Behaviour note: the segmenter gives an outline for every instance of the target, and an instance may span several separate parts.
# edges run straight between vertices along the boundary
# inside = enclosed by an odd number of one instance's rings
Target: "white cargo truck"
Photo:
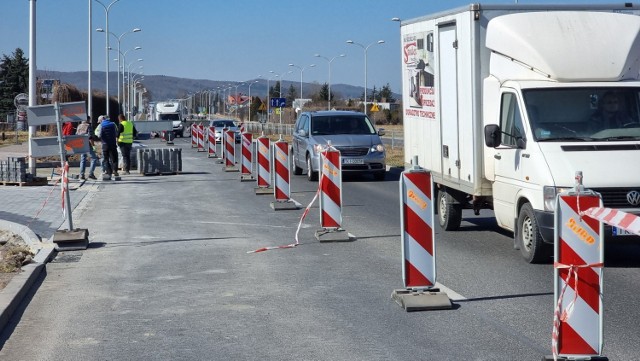
[[[437,191],[434,201],[440,225],[447,231],[460,228],[463,209],[473,209],[477,216],[482,209],[493,209],[498,226],[514,232],[514,245],[529,262],[546,262],[552,253],[554,221],[553,215],[556,193],[575,185],[575,171],[582,171],[585,187],[601,193],[604,206],[640,214],[640,6],[628,3],[617,5],[491,5],[475,4],[407,21],[401,22],[405,164],[418,155],[419,164],[432,172]],[[605,234],[619,236],[625,231],[605,226]]]
[[[172,121],[172,129],[174,137],[184,137],[184,122],[185,118],[182,103],[178,100],[172,100],[170,101],[165,101],[156,103],[155,108],[155,120],[165,121],[169,120]]]

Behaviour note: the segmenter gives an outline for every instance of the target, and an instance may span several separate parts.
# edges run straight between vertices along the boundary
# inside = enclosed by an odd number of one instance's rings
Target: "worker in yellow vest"
[[[122,155],[123,163],[123,170],[124,174],[130,174],[130,155],[134,138],[137,136],[137,131],[134,126],[132,122],[126,119],[122,113],[118,117],[119,122],[118,127],[118,145],[120,149]]]

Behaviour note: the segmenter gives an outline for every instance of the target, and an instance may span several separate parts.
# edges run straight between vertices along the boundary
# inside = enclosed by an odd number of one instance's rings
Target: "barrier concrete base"
[[[567,357],[565,356],[559,356],[558,355],[557,360],[563,361],[572,360],[580,360],[601,361],[606,361],[610,360],[606,357],[602,356],[588,356],[588,358]],[[547,355],[542,358],[542,361],[553,361],[554,357],[551,355]]]
[[[224,171],[227,172],[239,172],[239,168],[236,166],[225,166]]]
[[[256,179],[251,175],[241,175],[240,177],[240,181],[242,182],[255,181]]]
[[[422,290],[402,289],[394,290],[392,293],[391,298],[408,312],[417,311],[451,309],[453,306],[447,294],[439,291],[436,287],[430,289]]]
[[[256,188],[255,189],[255,194],[258,195],[273,195],[274,193],[274,192],[273,188],[269,187],[258,187]]]
[[[277,201],[271,202],[271,209],[272,207],[275,211],[282,210],[295,210],[299,209],[299,204],[292,200],[288,200],[286,201]]]
[[[86,250],[88,246],[88,236],[89,232],[88,229],[74,229],[72,230],[59,230],[54,233],[53,238],[53,243],[57,246],[54,248],[58,251]]]
[[[323,228],[323,229],[316,230],[315,235],[316,239],[321,242],[340,242],[355,241],[357,238],[353,234],[349,233],[345,230],[340,228],[334,229]]]

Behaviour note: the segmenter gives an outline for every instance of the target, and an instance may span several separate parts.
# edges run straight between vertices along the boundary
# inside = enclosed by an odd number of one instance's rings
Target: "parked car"
[[[301,113],[296,123],[293,134],[292,149],[294,174],[299,175],[306,171],[309,181],[316,180],[320,166],[319,153],[330,143],[341,152],[343,173],[349,173],[372,174],[375,180],[384,180],[386,173],[386,156],[385,149],[380,136],[384,135],[384,129],[376,130],[372,122],[364,113],[348,111],[316,111]]]
[[[214,120],[210,120],[209,127],[215,127],[215,136],[216,142],[221,142],[222,131],[225,126],[229,130],[235,131],[235,142],[240,144],[241,140],[241,135],[239,129],[233,120],[227,119],[218,119]]]

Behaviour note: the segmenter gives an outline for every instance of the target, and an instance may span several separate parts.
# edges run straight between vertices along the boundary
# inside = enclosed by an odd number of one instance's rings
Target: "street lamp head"
[[[131,31],[134,32],[139,32],[142,30],[139,28],[135,28]]]
[[[104,32],[106,31],[102,28],[97,28],[96,31],[99,32]]]
[[[292,63],[288,64],[288,66],[292,67],[296,66]]]
[[[347,40],[346,43],[350,44],[354,44],[355,43],[351,40]]]
[[[384,40],[380,40],[376,43],[381,44],[385,43],[385,41]]]
[[[391,17],[391,21],[393,21],[400,22],[401,20],[401,19],[397,17],[393,17],[392,19]]]
[[[309,65],[309,67],[315,67],[316,65],[317,64],[313,64]]]
[[[137,46],[133,49],[135,50],[139,50],[143,48],[140,46]]]

